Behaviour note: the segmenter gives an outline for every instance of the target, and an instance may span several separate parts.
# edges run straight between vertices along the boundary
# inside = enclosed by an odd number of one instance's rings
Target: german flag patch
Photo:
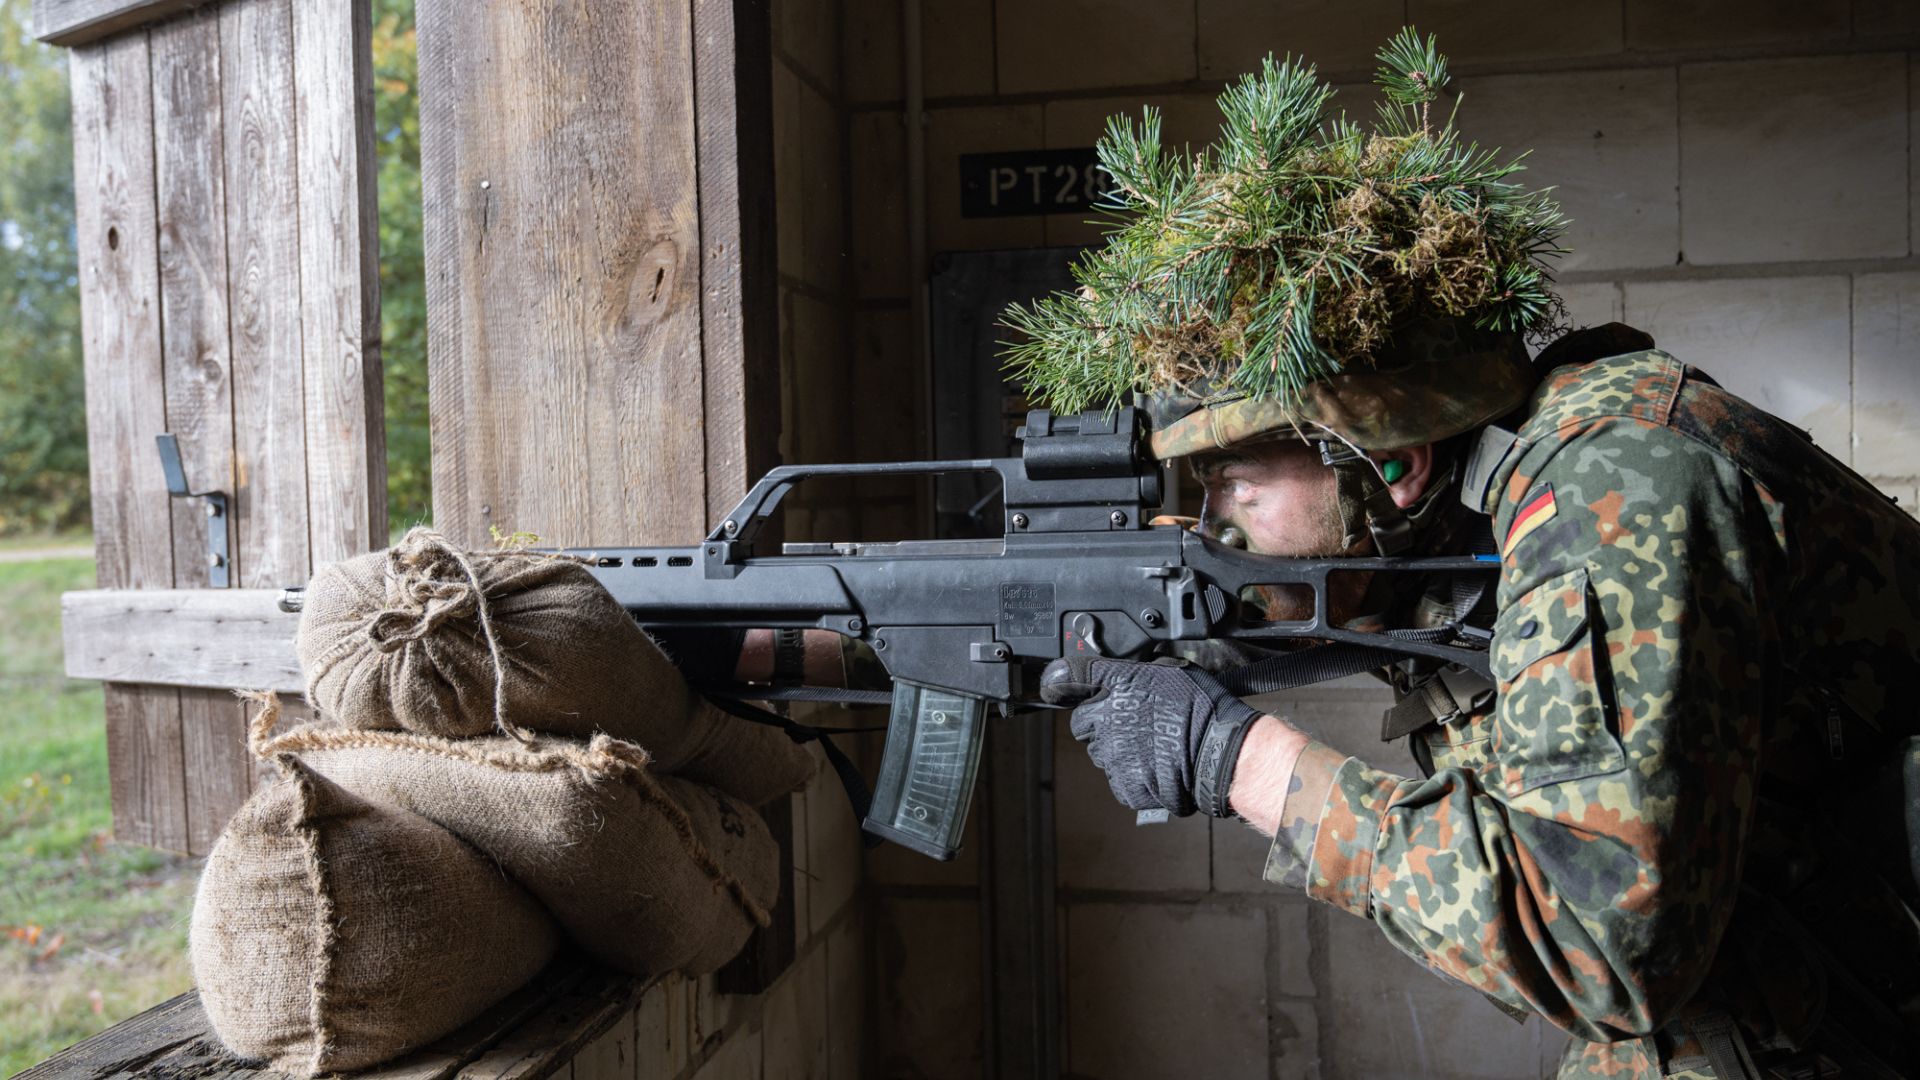
[[[1558,510],[1550,483],[1542,491],[1531,498],[1517,513],[1511,523],[1502,546],[1503,558],[1511,553],[1521,540],[1553,518]]]

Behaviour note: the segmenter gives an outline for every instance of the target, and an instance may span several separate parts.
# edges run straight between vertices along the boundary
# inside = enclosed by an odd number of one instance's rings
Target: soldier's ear
[[[1404,509],[1410,506],[1425,494],[1431,481],[1435,457],[1432,443],[1420,446],[1375,455],[1388,481],[1388,490],[1397,507]]]

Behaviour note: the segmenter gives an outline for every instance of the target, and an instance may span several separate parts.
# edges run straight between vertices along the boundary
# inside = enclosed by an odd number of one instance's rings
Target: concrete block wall
[[[1797,424],[1911,508],[1920,492],[1920,262],[1914,259],[1914,89],[1920,6],[1901,0],[1589,0],[1552,9],[1504,0],[924,0],[922,52],[928,252],[1093,243],[1100,231],[1074,214],[1019,218],[962,218],[957,160],[962,153],[1092,146],[1109,114],[1159,106],[1170,142],[1205,143],[1217,129],[1214,95],[1268,52],[1308,56],[1342,89],[1338,105],[1367,116],[1373,50],[1405,23],[1438,33],[1465,95],[1460,122],[1482,143],[1532,151],[1528,182],[1554,185],[1574,222],[1559,273],[1574,324],[1623,319],[1650,331],[1662,346]],[[1518,1026],[1472,992],[1437,979],[1390,948],[1371,925],[1262,883],[1265,842],[1237,822],[1187,822],[1136,830],[1077,745],[1061,736],[1056,767],[1064,1068],[1073,1076],[1512,1077],[1547,1072],[1565,1039],[1536,1020]],[[979,889],[969,860],[939,866],[882,848],[865,860],[875,900],[875,1066],[881,1076],[963,1077],[980,1074]],[[842,100],[846,110],[849,333],[861,362],[910,355],[909,299],[929,268],[909,265],[901,0],[841,0]],[[1350,687],[1303,692],[1274,706],[1375,763],[1412,774],[1411,759],[1376,740],[1380,692]]]

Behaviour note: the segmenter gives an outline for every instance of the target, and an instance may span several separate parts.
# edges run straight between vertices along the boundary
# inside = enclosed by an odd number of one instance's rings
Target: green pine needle
[[[1376,80],[1385,97],[1372,128],[1326,112],[1334,93],[1308,63],[1271,58],[1220,95],[1222,131],[1218,142],[1191,156],[1162,147],[1160,112],[1110,118],[1097,155],[1115,182],[1103,208],[1112,227],[1105,245],[1080,257],[1073,270],[1080,289],[1009,308],[1003,322],[1018,338],[1005,344],[1004,364],[1043,404],[1062,412],[1125,403],[1137,391],[1186,387],[1201,380],[1243,388],[1257,396],[1292,397],[1333,374],[1369,364],[1405,322],[1436,317],[1464,319],[1483,329],[1543,335],[1562,312],[1543,259],[1558,255],[1566,221],[1547,191],[1530,191],[1513,181],[1523,162],[1459,138],[1451,108],[1435,109],[1449,93],[1446,61],[1433,38],[1406,27],[1379,52]]]

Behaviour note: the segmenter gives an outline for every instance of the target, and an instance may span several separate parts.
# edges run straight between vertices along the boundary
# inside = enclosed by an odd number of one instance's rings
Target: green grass
[[[81,558],[0,563],[0,1076],[10,1076],[72,1043],[179,992],[190,984],[184,939],[199,861],[113,843],[100,685],[67,680],[62,674],[58,600],[61,591],[93,587],[93,564]],[[74,542],[42,538],[38,544],[13,544],[14,549]]]
[[[80,531],[49,533],[35,533],[16,535],[0,536],[0,553],[29,550],[91,546],[93,539],[91,531]]]

